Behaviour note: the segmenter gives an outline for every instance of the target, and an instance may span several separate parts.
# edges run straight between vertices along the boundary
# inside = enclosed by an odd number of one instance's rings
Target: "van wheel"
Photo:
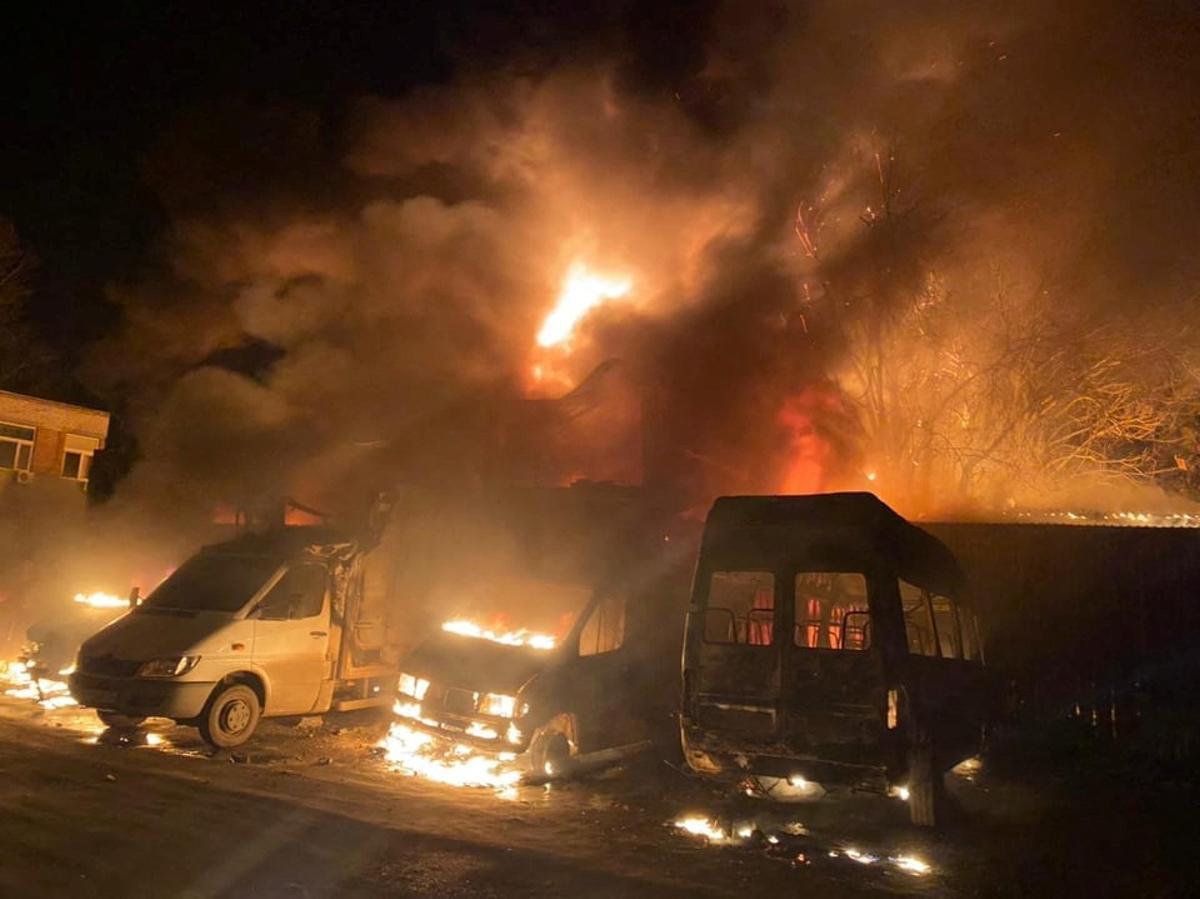
[[[917,728],[909,752],[909,802],[911,822],[917,826],[933,828],[938,825],[944,813],[945,797],[944,776],[937,766],[933,741],[927,733]]]
[[[97,716],[102,723],[111,728],[122,729],[134,729],[140,725],[145,721],[145,717],[141,717],[129,716],[106,710],[97,710]]]
[[[551,732],[539,735],[529,750],[532,771],[539,777],[561,779],[571,776],[572,761],[569,742],[563,734],[558,732]]]
[[[261,713],[261,707],[256,693],[250,688],[242,684],[234,684],[216,691],[198,720],[199,733],[206,743],[215,748],[230,748],[238,746],[247,741],[256,729]]]

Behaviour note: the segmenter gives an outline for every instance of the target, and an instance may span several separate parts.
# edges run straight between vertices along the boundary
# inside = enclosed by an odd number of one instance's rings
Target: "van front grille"
[[[443,706],[446,711],[457,715],[471,715],[475,713],[476,699],[476,694],[471,691],[451,688],[446,691],[443,702]]]
[[[84,673],[98,676],[115,677],[131,677],[135,675],[143,663],[139,661],[132,661],[117,659],[111,656],[97,657],[82,656],[80,660],[80,670]]]

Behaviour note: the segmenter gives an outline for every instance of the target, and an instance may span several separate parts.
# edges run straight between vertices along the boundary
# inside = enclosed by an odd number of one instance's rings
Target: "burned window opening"
[[[775,616],[774,587],[775,581],[773,573],[761,571],[722,571],[713,573],[710,580],[709,601],[704,611],[704,639],[706,643],[769,646],[774,642]]]
[[[935,657],[939,655],[937,639],[930,605],[928,592],[901,579],[899,584],[909,654]]]
[[[855,651],[867,650],[870,645],[870,617],[865,576],[857,572],[800,572],[795,577],[795,611],[794,644],[801,648]]]
[[[580,634],[578,651],[581,657],[604,654],[620,649],[624,642],[626,610],[626,603],[624,597],[607,597],[596,606]]]

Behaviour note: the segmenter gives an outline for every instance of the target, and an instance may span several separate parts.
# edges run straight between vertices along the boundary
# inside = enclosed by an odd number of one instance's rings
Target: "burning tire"
[[[932,739],[923,728],[915,727],[909,754],[909,802],[911,823],[923,827],[937,827],[944,813],[945,795],[944,777],[936,762],[936,754]]]
[[[219,689],[210,700],[198,722],[201,737],[213,748],[232,748],[245,743],[255,731],[261,714],[261,707],[257,694],[249,687],[242,684],[235,684]]]
[[[572,769],[572,761],[570,745],[566,737],[560,732],[548,732],[538,736],[529,750],[531,767],[537,778],[558,779],[569,777]]]
[[[101,722],[110,728],[119,729],[134,729],[144,722],[146,718],[125,715],[110,711],[102,710],[97,710],[97,716]]]

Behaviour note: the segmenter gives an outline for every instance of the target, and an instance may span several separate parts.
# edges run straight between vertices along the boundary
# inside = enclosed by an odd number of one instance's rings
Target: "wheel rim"
[[[562,735],[556,734],[550,738],[544,756],[543,772],[548,776],[561,775],[565,770],[570,757],[570,750],[568,742]]]
[[[249,705],[245,700],[235,699],[224,706],[220,718],[221,727],[226,733],[236,734],[246,729],[251,719],[251,710]]]

